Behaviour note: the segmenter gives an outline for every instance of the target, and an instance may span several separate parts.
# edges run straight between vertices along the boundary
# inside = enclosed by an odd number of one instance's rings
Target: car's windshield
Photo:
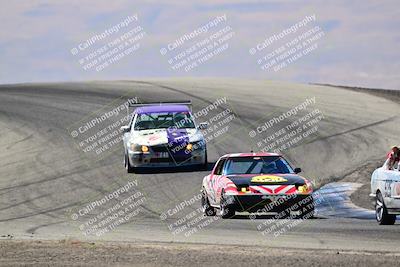
[[[138,114],[136,120],[134,128],[136,130],[143,130],[165,128],[195,128],[195,125],[191,117],[189,112],[163,112],[159,113],[154,113]]]
[[[229,158],[226,163],[225,172],[226,175],[235,174],[272,174],[283,173],[281,174],[290,173],[294,173],[292,168],[290,166],[282,157],[276,156],[267,156],[263,157],[245,157]]]

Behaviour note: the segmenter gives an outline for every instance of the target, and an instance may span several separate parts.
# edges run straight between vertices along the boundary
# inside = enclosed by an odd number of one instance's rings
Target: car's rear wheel
[[[232,218],[235,214],[235,210],[233,205],[232,204],[234,203],[230,203],[226,196],[225,192],[224,191],[221,193],[220,208],[220,216],[224,219],[228,218]]]
[[[207,216],[215,216],[216,214],[215,208],[211,206],[206,192],[204,188],[203,187],[202,193],[201,204],[202,208],[202,212]]]
[[[379,191],[377,194],[375,206],[376,219],[380,225],[392,225],[395,223],[396,219],[396,215],[390,214],[389,214],[387,209],[384,203],[383,197],[381,193]]]
[[[129,161],[128,156],[129,155],[125,154],[124,161],[125,168],[127,171],[127,173],[134,173],[134,169],[135,171],[134,167],[131,166]]]

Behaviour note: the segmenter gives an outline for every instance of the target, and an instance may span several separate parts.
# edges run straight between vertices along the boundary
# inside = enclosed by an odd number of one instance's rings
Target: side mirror
[[[123,132],[126,133],[130,131],[130,127],[128,126],[123,126],[119,129]]]
[[[302,171],[301,168],[295,168],[294,171],[295,174],[297,174],[301,172]]]
[[[208,123],[204,122],[200,123],[198,128],[201,129],[207,129],[208,127]]]

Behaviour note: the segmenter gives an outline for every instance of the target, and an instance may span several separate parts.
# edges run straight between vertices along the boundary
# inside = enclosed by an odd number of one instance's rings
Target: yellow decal
[[[251,179],[251,182],[260,183],[270,183],[280,182],[284,182],[288,181],[284,178],[279,176],[269,175],[263,175],[259,176],[256,176]]]
[[[297,190],[298,190],[299,193],[307,193],[308,189],[307,185],[302,185],[304,186],[299,186]]]

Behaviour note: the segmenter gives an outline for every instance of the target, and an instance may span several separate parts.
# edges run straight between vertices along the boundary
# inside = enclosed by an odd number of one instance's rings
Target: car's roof
[[[135,114],[143,114],[154,113],[173,112],[188,112],[191,110],[185,105],[155,105],[153,106],[145,106],[136,108],[134,111]]]
[[[228,158],[237,157],[257,157],[274,156],[281,156],[281,154],[269,152],[258,152],[256,153],[236,153],[226,154],[223,156],[221,157],[230,157]]]

